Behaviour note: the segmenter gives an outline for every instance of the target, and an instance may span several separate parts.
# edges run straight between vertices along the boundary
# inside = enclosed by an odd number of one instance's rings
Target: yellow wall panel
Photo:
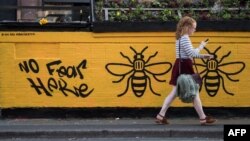
[[[160,107],[163,101],[172,88],[168,83],[171,76],[171,68],[175,59],[175,41],[174,32],[107,33],[77,32],[0,32],[0,43],[0,107],[4,108],[19,107]],[[200,95],[204,106],[209,107],[250,107],[250,96],[248,90],[250,86],[249,79],[250,70],[248,65],[250,62],[249,54],[250,32],[198,32],[191,38],[194,46],[197,47],[202,40],[209,38],[209,43],[206,48],[202,53],[211,53],[217,57],[212,60],[207,60],[195,59],[198,65],[198,69],[203,78],[203,84]],[[174,107],[193,106],[190,104],[186,104],[177,99],[173,104]],[[216,67],[212,68],[207,64],[212,64]],[[160,80],[166,80],[162,83]],[[136,64],[132,63],[136,60]]]
[[[44,44],[38,43],[19,43],[15,45],[15,55],[17,59],[20,58],[54,58],[58,57],[59,49],[59,44],[45,43]]]

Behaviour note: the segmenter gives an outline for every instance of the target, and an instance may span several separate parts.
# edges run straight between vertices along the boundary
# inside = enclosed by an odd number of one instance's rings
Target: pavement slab
[[[245,124],[250,125],[250,118],[239,117],[231,118],[219,118],[217,122],[214,124],[206,126],[200,126],[198,118],[177,118],[169,119],[170,125],[159,125],[155,123],[153,118],[120,118],[116,118],[82,119],[77,118],[49,119],[24,119],[20,118],[12,119],[0,119],[0,138],[32,138],[37,137],[70,138],[79,138],[114,137],[176,137],[209,138],[223,139],[223,128],[225,124]]]

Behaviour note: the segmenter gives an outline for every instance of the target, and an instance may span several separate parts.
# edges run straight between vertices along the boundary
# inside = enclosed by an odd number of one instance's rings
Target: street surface
[[[82,139],[76,138],[47,138],[43,139],[31,138],[15,138],[11,139],[0,139],[2,141],[223,141],[223,139],[199,138],[80,138]]]
[[[154,118],[140,118],[142,119],[134,118],[111,118],[89,119],[68,118],[60,119],[21,119],[23,118],[15,119],[0,119],[0,140],[3,141],[168,141],[166,140],[175,141],[223,141],[224,125],[227,124],[243,124],[250,125],[250,118],[248,117],[222,118],[218,118],[218,120],[215,124],[206,126],[201,126],[197,118],[185,118],[177,118],[169,119],[170,125],[159,125],[154,123]]]

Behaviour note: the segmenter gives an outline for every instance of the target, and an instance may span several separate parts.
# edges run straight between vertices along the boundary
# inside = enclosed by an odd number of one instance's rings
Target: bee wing
[[[170,71],[172,67],[172,64],[168,62],[157,62],[159,63],[154,63],[147,65],[145,65],[145,67],[146,71],[154,75],[162,75]]]
[[[105,67],[108,72],[113,75],[118,76],[123,76],[129,73],[133,70],[133,66],[128,64],[116,63],[108,63]]]
[[[230,77],[233,75],[235,75],[240,73],[245,67],[245,63],[241,62],[231,62],[229,63],[225,63],[218,66],[218,71],[222,73],[230,80],[235,82],[239,81],[238,79],[234,79]]]
[[[243,62],[231,62],[229,63],[224,63],[219,65],[218,67],[219,71],[227,75],[235,75],[241,72],[245,67],[245,63]]]

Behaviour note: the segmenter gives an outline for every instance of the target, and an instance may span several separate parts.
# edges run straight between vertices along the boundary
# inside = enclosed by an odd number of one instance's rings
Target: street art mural
[[[37,32],[18,34],[22,32],[7,31],[0,33],[0,108],[45,107],[65,107],[69,108],[90,107],[137,107],[141,108],[148,107],[160,107],[166,97],[172,88],[169,84],[171,77],[171,71],[175,58],[175,36],[174,32],[126,33],[103,33],[81,32]],[[250,79],[249,75],[250,71],[249,66],[250,60],[249,49],[250,39],[249,32],[197,32],[192,38],[193,46],[198,46],[201,40],[208,37],[211,40],[205,49],[200,52],[203,54],[213,54],[215,57],[209,60],[203,59],[196,59],[196,64],[203,80],[203,84],[200,89],[200,95],[203,105],[207,107],[250,107],[249,95]],[[173,107],[192,107],[193,105],[186,104],[176,99],[173,103]]]
[[[67,81],[62,78],[66,78],[70,79],[75,78],[84,79],[83,70],[86,69],[87,62],[88,61],[84,59],[77,66],[71,65],[73,66],[66,66],[62,65],[62,61],[58,60],[52,61],[46,64],[47,71],[49,76],[51,76],[48,80],[44,82],[43,83],[42,78],[36,77],[35,79],[30,77],[26,79],[30,82],[30,86],[35,89],[35,90],[39,96],[43,93],[44,93],[48,96],[53,96],[53,91],[57,90],[61,92],[64,96],[68,96],[68,94],[72,94],[76,96],[76,97],[80,97],[84,98],[89,96],[93,91],[94,89],[89,90],[88,85],[84,83],[83,83],[78,86],[73,86],[73,88],[69,88]],[[29,59],[28,61],[24,61],[19,63],[19,68],[21,72],[26,73],[30,73],[39,74],[41,65],[40,67],[39,63],[34,59]],[[47,85],[46,84],[47,81]]]
[[[118,97],[122,96],[127,93],[130,85],[132,89],[134,94],[134,95],[138,97],[142,97],[147,87],[148,86],[153,94],[160,96],[160,94],[154,91],[151,84],[151,80],[153,77],[156,81],[161,82],[166,82],[166,80],[161,80],[156,77],[159,76],[163,75],[167,73],[171,70],[172,66],[172,64],[168,62],[160,62],[152,63],[150,62],[152,58],[157,57],[155,56],[159,53],[157,52],[147,58],[145,58],[143,54],[145,50],[149,47],[145,47],[141,52],[138,52],[132,47],[129,48],[134,52],[134,56],[133,60],[128,57],[121,52],[120,53],[122,57],[128,60],[128,64],[118,63],[108,63],[106,66],[106,70],[111,74],[120,78],[116,81],[113,81],[113,83],[118,83],[122,81],[126,78],[125,82],[126,81],[127,81],[125,91],[120,94],[118,94]],[[124,70],[124,72],[120,71],[115,71],[118,70],[117,68],[121,68],[120,70]],[[162,70],[158,70],[158,66],[159,67],[162,66]]]
[[[225,81],[224,79],[226,78],[231,81],[233,82],[237,82],[240,80],[238,79],[234,79],[231,77],[240,73],[244,70],[245,66],[245,63],[240,61],[227,62],[226,59],[226,58],[230,56],[231,52],[232,51],[228,51],[228,53],[222,56],[218,56],[217,53],[221,48],[221,46],[220,46],[216,48],[214,52],[212,52],[205,47],[204,49],[206,50],[208,54],[210,54],[214,55],[214,58],[209,60],[200,59],[202,60],[202,64],[198,63],[195,64],[200,67],[204,69],[199,73],[202,75],[203,84],[206,91],[209,96],[212,97],[216,96],[218,92],[219,88],[221,88],[222,87],[225,93],[230,95],[234,95],[234,93],[228,91],[224,83]],[[227,69],[224,67],[230,67],[234,69]],[[200,91],[202,88],[201,86]]]
[[[158,96],[161,94],[156,93],[153,89],[151,85],[151,76],[159,82],[166,82],[165,80],[161,80],[156,77],[165,74],[169,72],[172,67],[172,64],[168,62],[163,62],[153,63],[149,64],[150,59],[156,56],[158,52],[151,56],[149,56],[145,62],[143,52],[149,47],[145,47],[142,51],[138,53],[133,47],[129,47],[134,53],[134,60],[132,60],[121,52],[120,53],[122,57],[128,60],[129,64],[117,63],[108,63],[106,66],[106,70],[111,74],[115,76],[120,77],[120,79],[116,81],[113,81],[113,83],[119,83],[128,76],[125,91],[118,95],[118,97],[122,96],[128,92],[129,86],[131,86],[134,94],[138,97],[142,97],[147,87],[147,83],[152,93]],[[221,49],[221,45],[212,52],[206,48],[204,48],[208,53],[214,55],[214,59],[207,60],[201,59],[203,63],[196,63],[196,65],[203,69],[200,73],[203,81],[203,85],[200,88],[200,92],[203,86],[210,97],[215,97],[218,92],[220,87],[222,87],[225,93],[230,95],[234,95],[233,93],[228,91],[224,83],[224,77],[231,81],[236,82],[240,80],[231,78],[231,76],[236,75],[242,72],[245,67],[245,63],[240,61],[228,62],[226,64],[224,59],[230,56],[231,51],[221,57],[216,54]],[[163,69],[158,73],[156,67],[159,65],[164,65]],[[230,71],[227,69],[222,69],[226,67],[233,67],[234,69]],[[115,68],[120,68],[119,70],[123,70],[126,72],[120,72]]]

